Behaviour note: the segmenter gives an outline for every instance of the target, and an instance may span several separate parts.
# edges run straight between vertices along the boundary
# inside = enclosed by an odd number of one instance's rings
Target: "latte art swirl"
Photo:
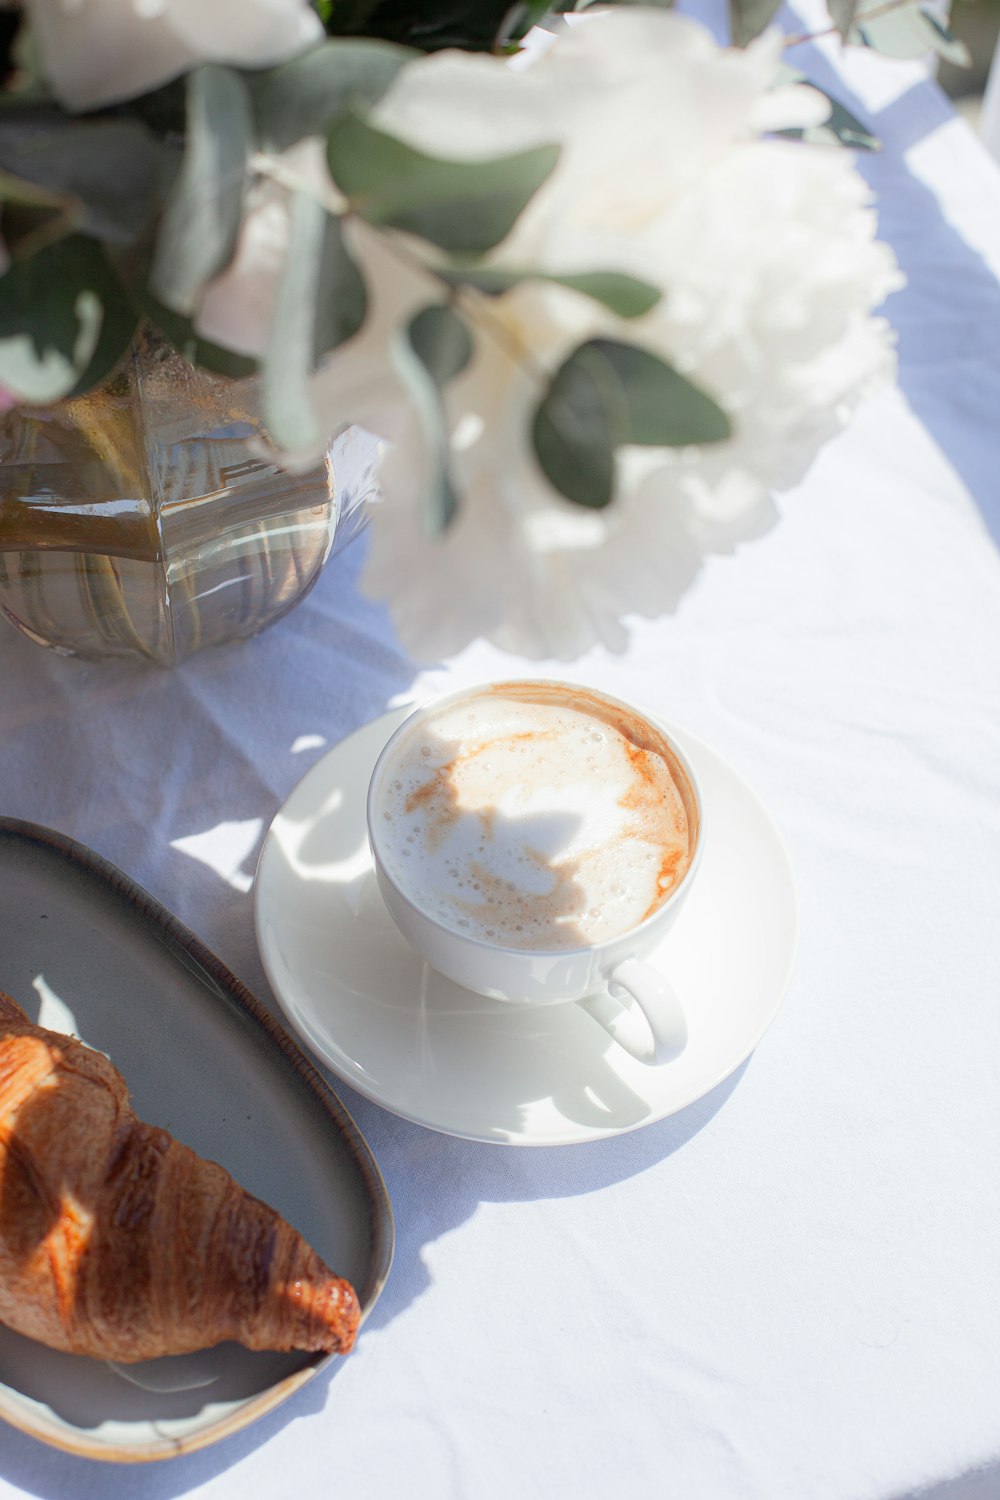
[[[408,899],[442,925],[486,943],[519,949],[556,950],[591,946],[628,932],[657,910],[676,888],[690,864],[697,835],[697,806],[687,778],[665,738],[645,719],[585,690],[518,682],[498,685],[442,708],[402,735],[383,774],[375,817],[379,849],[387,874]]]

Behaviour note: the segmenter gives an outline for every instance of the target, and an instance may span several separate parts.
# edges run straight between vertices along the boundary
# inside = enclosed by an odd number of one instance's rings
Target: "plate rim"
[[[364,1287],[358,1289],[362,1327],[383,1291],[391,1271],[395,1249],[395,1218],[386,1182],[369,1143],[339,1096],[284,1026],[205,943],[150,892],[110,860],[82,842],[49,826],[0,814],[0,839],[40,848],[75,865],[133,907],[175,960],[192,965],[235,1002],[245,1021],[258,1029],[291,1067],[301,1085],[309,1091],[343,1139],[370,1194],[372,1231],[371,1271]],[[319,1352],[307,1358],[302,1367],[191,1434],[128,1444],[104,1442],[71,1436],[71,1429],[40,1415],[36,1423],[26,1405],[8,1406],[6,1385],[0,1380],[0,1419],[49,1446],[79,1457],[114,1463],[143,1463],[184,1456],[203,1449],[247,1427],[276,1408],[305,1385],[337,1356]]]
[[[339,1062],[314,1041],[287,1003],[266,952],[261,911],[261,873],[272,845],[278,843],[274,827],[304,783],[328,762],[343,753],[348,743],[384,723],[389,734],[394,720],[400,722],[422,704],[420,699],[390,708],[362,724],[325,751],[289,790],[268,827],[256,865],[253,889],[254,924],[258,951],[269,985],[284,1016],[299,1038],[336,1077],[363,1097],[397,1117],[440,1134],[500,1148],[512,1147],[526,1150],[580,1146],[621,1136],[663,1121],[694,1105],[733,1075],[753,1053],[781,1010],[789,988],[796,963],[800,928],[799,899],[792,862],[783,835],[760,796],[726,757],[696,734],[640,704],[640,711],[678,739],[687,753],[690,745],[711,755],[738,784],[743,795],[750,799],[768,824],[785,877],[790,901],[790,935],[783,972],[774,989],[774,997],[746,1049],[734,1060],[725,1064],[706,1086],[651,1118],[627,1125],[539,1137],[519,1133],[503,1137],[459,1130],[421,1116],[418,1112],[387,1103],[384,1097],[363,1079],[348,1076]]]

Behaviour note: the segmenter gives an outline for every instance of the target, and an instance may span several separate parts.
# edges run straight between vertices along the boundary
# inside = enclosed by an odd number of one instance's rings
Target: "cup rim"
[[[520,676],[491,679],[433,697],[425,703],[417,704],[388,738],[372,768],[366,796],[366,818],[369,841],[377,876],[386,881],[401,900],[436,930],[470,948],[511,957],[548,960],[568,959],[592,954],[601,955],[659,923],[667,912],[686,894],[701,862],[705,839],[705,808],[699,780],[690,760],[661,719],[643,707],[586,684],[558,678]],[[383,773],[392,749],[416,721],[462,699],[479,696],[489,689],[502,688],[506,683],[584,691],[645,719],[663,736],[688,780],[698,812],[698,826],[695,848],[687,869],[674,890],[640,922],[613,937],[573,947],[545,948],[522,948],[501,944],[453,928],[430,913],[401,887],[379,855],[373,810],[377,781]]]

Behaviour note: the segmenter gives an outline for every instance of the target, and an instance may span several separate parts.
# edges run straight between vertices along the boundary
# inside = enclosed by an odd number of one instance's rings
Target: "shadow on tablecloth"
[[[859,118],[884,145],[880,152],[856,152],[855,165],[875,193],[880,239],[891,244],[908,284],[887,299],[883,311],[898,335],[898,384],[911,409],[964,484],[996,545],[1000,546],[1000,487],[997,483],[998,450],[996,437],[1000,398],[1000,280],[981,254],[950,224],[933,192],[909,168],[904,154],[938,129],[955,125],[952,107],[931,82],[910,89],[880,111],[867,109],[816,47],[803,45],[789,53],[789,61]],[[982,169],[986,185],[992,185],[994,169],[983,148]],[[995,197],[1000,206],[1000,176]],[[978,190],[970,183],[970,198]]]

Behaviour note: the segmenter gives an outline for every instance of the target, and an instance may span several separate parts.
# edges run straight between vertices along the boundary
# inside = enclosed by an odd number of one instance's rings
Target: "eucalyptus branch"
[[[796,34],[785,38],[782,45],[787,49],[796,46],[816,41],[831,35],[840,35],[840,29],[834,22],[830,25],[816,32]],[[863,24],[897,10],[903,9],[912,4],[914,0],[885,0],[885,3],[866,12],[862,19],[851,24]]]
[[[490,298],[475,289],[454,284],[437,268],[428,264],[411,251],[395,232],[383,233],[379,226],[367,225],[380,233],[384,245],[399,262],[421,272],[431,280],[435,288],[446,292],[449,303],[467,315],[475,327],[493,338],[495,343],[504,350],[514,363],[520,365],[542,386],[547,385],[551,373],[538,363],[529,347],[490,312]]]
[[[255,172],[279,184],[291,192],[303,191],[309,193],[330,213],[348,222],[358,220],[375,233],[391,256],[401,265],[425,278],[434,291],[444,290],[451,305],[459,307],[475,326],[494,338],[514,362],[526,369],[542,387],[548,382],[551,374],[537,363],[528,347],[499,320],[490,316],[488,300],[483,294],[453,284],[435,267],[413,252],[397,232],[365,221],[331,180],[320,190],[314,181],[305,181],[300,175],[273,156],[266,153],[256,153],[249,163]]]

